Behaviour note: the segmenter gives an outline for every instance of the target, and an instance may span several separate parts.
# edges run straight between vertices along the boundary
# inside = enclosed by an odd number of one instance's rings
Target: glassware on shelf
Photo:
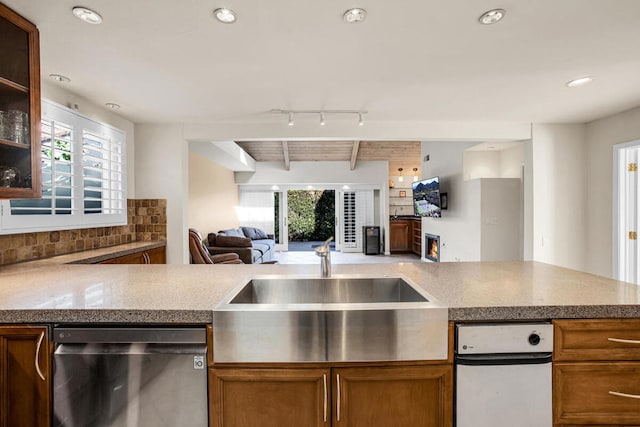
[[[20,171],[15,167],[5,167],[7,168],[0,167],[0,185],[5,188],[14,187],[18,186],[20,182]]]
[[[10,110],[6,111],[0,111],[0,139],[11,141],[23,145],[30,145],[29,130],[29,120],[28,113],[20,110]]]
[[[27,145],[29,144],[28,133],[28,116],[26,112],[19,110],[8,110],[9,117],[10,129],[12,137],[11,140],[19,144]]]
[[[9,123],[8,112],[0,110],[0,139],[7,140],[9,140],[9,128],[10,130]]]

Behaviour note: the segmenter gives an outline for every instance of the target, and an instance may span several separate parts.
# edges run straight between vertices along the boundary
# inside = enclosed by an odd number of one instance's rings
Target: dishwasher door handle
[[[551,363],[553,354],[545,352],[546,353],[525,353],[503,354],[485,354],[463,355],[457,355],[455,359],[456,364],[472,366],[505,365],[521,365],[540,364]]]

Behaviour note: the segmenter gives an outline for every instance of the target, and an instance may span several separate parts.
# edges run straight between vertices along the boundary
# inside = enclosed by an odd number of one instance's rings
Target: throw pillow
[[[242,227],[242,231],[244,232],[244,235],[252,240],[255,240],[268,239],[267,233],[258,228],[252,227]]]
[[[267,234],[264,230],[257,228],[255,229],[256,233],[259,237],[259,239],[267,239],[269,238]]]
[[[252,245],[250,238],[236,236],[222,235],[218,235],[216,238],[217,246],[222,247],[251,247]]]

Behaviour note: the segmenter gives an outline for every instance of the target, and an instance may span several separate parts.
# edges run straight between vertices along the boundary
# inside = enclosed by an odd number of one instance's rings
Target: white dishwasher
[[[455,356],[456,378],[456,427],[552,427],[552,367],[551,360],[553,345],[553,326],[549,323],[486,323],[484,324],[457,324],[456,329],[456,352]]]

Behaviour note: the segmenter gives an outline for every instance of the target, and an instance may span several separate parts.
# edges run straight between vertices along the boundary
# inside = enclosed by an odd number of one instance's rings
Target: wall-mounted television
[[[439,177],[433,177],[413,183],[412,187],[413,191],[413,199],[414,213],[416,216],[431,217],[441,217],[441,207],[440,192]]]

